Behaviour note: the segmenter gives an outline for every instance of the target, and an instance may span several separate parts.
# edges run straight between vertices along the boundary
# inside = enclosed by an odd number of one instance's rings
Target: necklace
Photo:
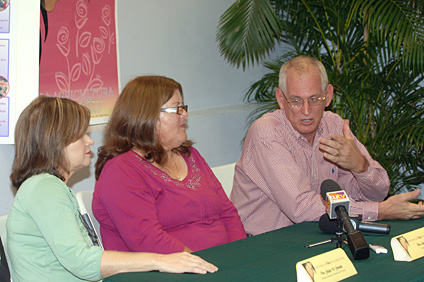
[[[167,166],[164,164],[162,167],[166,168],[174,177],[172,177],[178,180],[181,181],[181,179],[179,175],[180,175],[179,171],[174,158],[172,158],[174,165],[177,170],[177,174]]]

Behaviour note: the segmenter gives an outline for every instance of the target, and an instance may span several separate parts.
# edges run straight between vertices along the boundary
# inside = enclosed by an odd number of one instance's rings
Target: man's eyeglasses
[[[304,99],[297,97],[293,97],[289,99],[288,100],[283,91],[282,93],[283,95],[286,100],[290,106],[294,108],[301,107],[302,107],[304,103]],[[315,106],[322,105],[326,99],[326,96],[322,97],[319,97],[313,96],[307,99],[310,106]]]
[[[167,108],[163,108],[162,107],[161,112],[174,113],[178,114],[179,115],[183,114],[184,111],[188,112],[188,105],[184,105],[182,106],[173,107]]]

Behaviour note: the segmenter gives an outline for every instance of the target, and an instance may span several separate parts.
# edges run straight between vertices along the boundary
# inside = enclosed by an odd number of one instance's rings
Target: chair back
[[[99,245],[100,247],[104,247],[102,245],[100,231],[100,225],[94,216],[92,211],[92,207],[93,191],[91,190],[89,191],[80,191],[75,194],[78,204],[80,208],[82,217],[90,236],[92,239],[94,245]]]
[[[4,216],[0,216],[0,237],[3,238],[6,234],[6,224],[8,215],[2,215]]]
[[[215,175],[222,185],[222,186],[228,197],[230,197],[230,194],[233,186],[234,172],[236,163],[230,163],[232,164],[228,164],[216,167],[213,167],[212,170]]]
[[[6,242],[1,239],[6,239],[5,234],[6,236],[6,229],[7,215],[3,216],[0,216],[0,282],[10,282],[10,274],[7,256],[6,253],[6,245],[5,247]]]

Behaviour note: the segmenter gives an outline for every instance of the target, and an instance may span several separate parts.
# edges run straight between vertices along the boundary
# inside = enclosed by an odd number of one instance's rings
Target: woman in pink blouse
[[[104,135],[104,144],[99,150],[96,165],[96,183],[92,207],[95,216],[101,225],[100,229],[105,249],[125,251],[172,253],[182,251],[196,251],[241,239],[246,237],[244,229],[234,205],[230,202],[221,185],[205,161],[189,140],[186,133],[187,105],[184,105],[182,88],[180,84],[172,79],[160,76],[142,76],[134,79],[127,84],[117,101]]]

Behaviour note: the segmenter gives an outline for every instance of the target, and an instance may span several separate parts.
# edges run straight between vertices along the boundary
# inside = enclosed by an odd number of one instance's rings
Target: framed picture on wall
[[[91,124],[99,124],[107,122],[108,118],[119,95],[119,85],[116,18],[116,0],[45,0],[41,8],[40,27],[40,34],[41,38],[40,47],[39,94],[43,95],[69,98],[89,108],[91,112]]]

